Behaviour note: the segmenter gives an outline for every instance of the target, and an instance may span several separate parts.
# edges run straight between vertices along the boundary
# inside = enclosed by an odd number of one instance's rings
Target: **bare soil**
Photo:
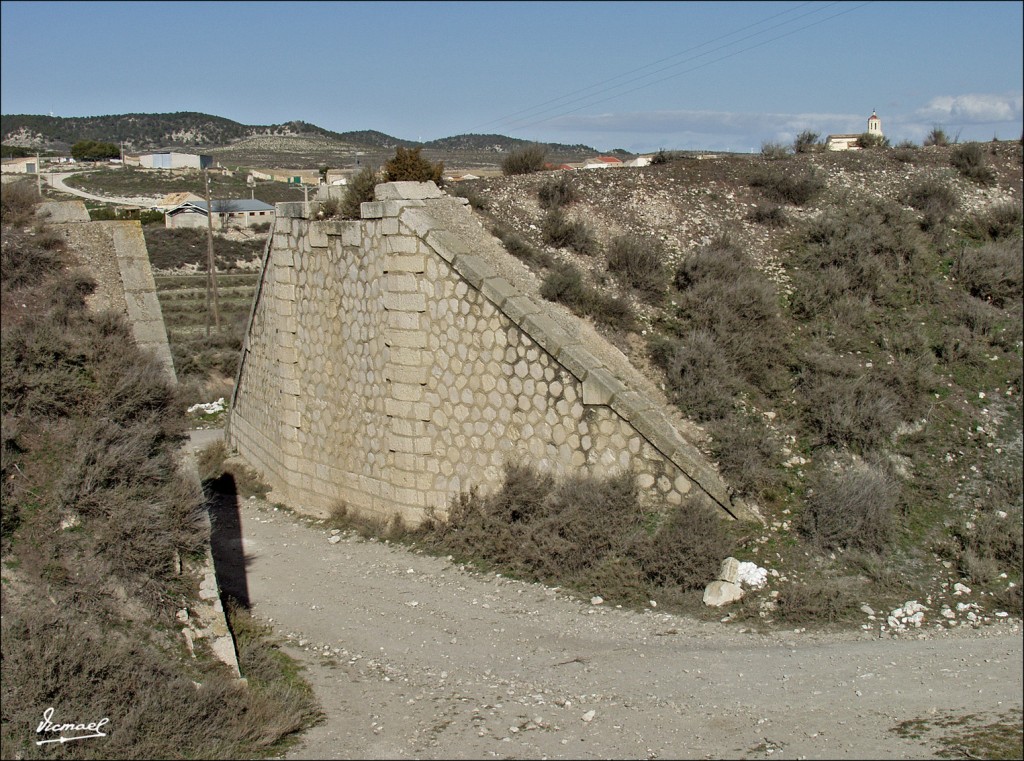
[[[286,758],[935,758],[955,747],[956,722],[971,725],[1000,721],[1019,728],[1022,705],[1022,641],[1020,620],[949,630],[914,630],[897,638],[880,638],[877,629],[832,631],[784,630],[761,635],[739,624],[699,621],[650,608],[640,613],[574,598],[560,590],[468,570],[458,564],[387,543],[340,534],[259,499],[240,500],[227,495],[215,511],[215,554],[223,590],[245,603],[284,640],[283,649],[302,663],[326,716],[289,751]]]

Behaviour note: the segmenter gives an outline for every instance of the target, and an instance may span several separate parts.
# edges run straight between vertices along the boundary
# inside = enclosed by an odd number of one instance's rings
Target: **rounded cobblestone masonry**
[[[415,524],[433,510],[444,516],[451,498],[472,486],[498,488],[506,462],[524,460],[559,475],[585,468],[601,474],[630,469],[649,498],[678,505],[691,489],[690,479],[608,405],[583,405],[582,383],[421,238],[395,220],[386,218],[391,234],[384,236],[379,220],[353,221],[321,233],[309,234],[316,222],[287,218],[275,241],[248,335],[248,346],[231,426],[232,443],[269,480],[275,495],[302,511],[325,516],[339,500],[364,513],[386,518],[396,514]],[[327,247],[310,245],[323,238]]]

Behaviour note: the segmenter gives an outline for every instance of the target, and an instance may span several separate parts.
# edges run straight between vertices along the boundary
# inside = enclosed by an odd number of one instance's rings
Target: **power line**
[[[713,64],[774,42],[825,22],[847,14],[871,4],[870,2],[864,2],[856,6],[771,38],[685,70],[646,83],[630,89],[630,90],[586,103],[577,108],[557,113],[545,118],[532,121],[528,118],[515,120],[504,129],[511,132],[518,131],[549,122],[557,118],[575,113],[589,107],[620,97],[624,95],[698,70]],[[676,64],[634,79],[622,84],[628,84],[672,68],[680,64]],[[589,98],[579,98],[563,103],[563,105],[569,105]],[[548,109],[535,114],[536,116],[557,109]],[[768,30],[766,29],[742,39],[747,39]],[[736,43],[731,43],[715,49],[720,50]],[[695,57],[698,58],[709,53],[705,53]],[[803,14],[800,18],[811,14]],[[832,2],[829,6],[837,4]]]
[[[484,123],[470,130],[474,132],[494,124],[504,123],[510,118],[536,110],[552,104],[564,105],[577,102],[591,96],[583,96],[566,101],[567,97],[599,88],[605,88],[607,84],[681,56],[698,50],[709,45],[798,10],[813,3],[805,2],[800,5],[773,15],[713,39],[666,57],[580,89],[568,94],[554,98],[534,106],[523,109]],[[759,31],[735,41],[668,66],[629,80],[616,86],[619,87],[679,65],[750,38],[818,12],[838,3],[833,2],[771,27]],[[512,119],[513,123],[523,119]],[[539,113],[546,112],[542,109]]]

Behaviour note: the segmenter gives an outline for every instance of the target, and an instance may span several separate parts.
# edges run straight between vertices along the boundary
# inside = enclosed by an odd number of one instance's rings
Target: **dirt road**
[[[1022,710],[1022,643],[1020,622],[886,640],[859,630],[839,636],[789,631],[768,635],[743,631],[734,624],[704,623],[651,610],[634,613],[569,597],[560,591],[490,575],[474,575],[449,562],[378,542],[338,536],[255,499],[219,507],[215,550],[226,590],[250,602],[254,614],[291,642],[288,651],[304,662],[327,717],[287,757],[296,759],[449,758],[936,758],[935,732],[913,739],[892,731],[902,722],[974,715],[988,720]]]

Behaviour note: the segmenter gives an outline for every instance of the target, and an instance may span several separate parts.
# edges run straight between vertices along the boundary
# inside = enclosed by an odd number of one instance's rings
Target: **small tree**
[[[819,140],[820,134],[809,130],[805,130],[798,135],[794,141],[793,147],[794,153],[806,153],[813,152],[821,148],[821,144]]]
[[[422,148],[409,148],[397,147],[395,156],[385,164],[385,182],[406,181],[424,182],[431,181],[440,184],[443,171],[443,162],[432,164],[420,155]]]
[[[345,195],[341,202],[341,207],[339,211],[341,217],[347,219],[360,219],[360,207],[363,202],[369,202],[374,200],[375,187],[381,180],[377,171],[369,167],[364,167],[361,171],[354,175],[346,187]]]
[[[857,145],[863,149],[890,148],[890,141],[885,137],[879,134],[864,132],[857,139]]]
[[[76,143],[72,146],[71,151],[72,157],[77,161],[98,161],[116,158],[120,158],[120,148],[116,144],[110,143],[104,143],[91,140],[84,140]]]
[[[537,172],[544,168],[546,157],[546,150],[542,145],[533,144],[512,153],[502,163],[502,171],[504,175],[522,175]]]

